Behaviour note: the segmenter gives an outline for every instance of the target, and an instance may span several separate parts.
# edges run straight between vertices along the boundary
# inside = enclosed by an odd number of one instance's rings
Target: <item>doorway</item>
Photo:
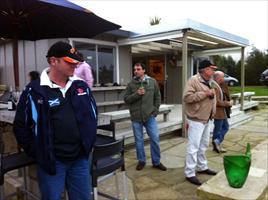
[[[157,55],[157,56],[139,57],[133,58],[133,65],[138,62],[141,62],[147,65],[146,73],[147,75],[154,78],[158,83],[161,95],[161,102],[163,103],[166,98],[165,97],[165,56],[163,55]]]

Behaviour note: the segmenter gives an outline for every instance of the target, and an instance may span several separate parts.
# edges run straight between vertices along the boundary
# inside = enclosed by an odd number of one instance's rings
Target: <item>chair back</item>
[[[93,151],[93,162],[106,157],[112,156],[117,154],[124,153],[124,138],[110,143],[105,144],[95,145]]]
[[[125,171],[124,158],[124,138],[121,139],[107,144],[99,145],[95,145],[93,149],[92,160],[92,165],[91,170],[93,181],[93,185],[96,185],[97,177],[99,176],[106,175],[113,172],[121,167],[121,171]]]
[[[35,163],[35,160],[27,155],[25,152],[18,152],[20,153],[15,153],[4,156],[1,155],[0,164],[0,185],[3,185],[4,181],[4,177],[5,173],[6,173],[13,170],[25,167],[31,165]]]

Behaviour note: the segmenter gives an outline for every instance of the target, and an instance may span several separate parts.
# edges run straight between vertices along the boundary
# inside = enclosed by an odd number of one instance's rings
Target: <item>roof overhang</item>
[[[129,38],[118,40],[119,46],[127,45],[131,45],[131,50],[133,55],[144,54],[160,54],[173,52],[182,51],[183,36],[186,31],[187,33],[187,39],[188,49],[191,53],[205,51],[210,51],[216,54],[217,50],[220,50],[217,52],[224,52],[228,53],[228,50],[233,51],[234,48],[239,49],[249,45],[249,41],[246,39],[236,35],[199,23],[188,19],[183,21],[177,26],[152,26],[147,29],[145,29],[141,32],[132,32],[132,34]]]

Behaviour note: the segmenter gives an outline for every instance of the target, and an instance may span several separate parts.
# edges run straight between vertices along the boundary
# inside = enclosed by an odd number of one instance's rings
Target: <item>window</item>
[[[102,83],[113,83],[115,78],[115,72],[114,74],[115,69],[114,64],[114,48],[112,47],[100,45],[98,47],[98,57],[99,75],[99,82]]]
[[[83,42],[74,42],[74,45],[77,50],[82,53],[85,61],[91,66],[93,75],[94,77],[94,83],[106,84],[107,83],[112,83],[116,82],[115,58],[115,47],[111,46],[105,45],[92,44]]]

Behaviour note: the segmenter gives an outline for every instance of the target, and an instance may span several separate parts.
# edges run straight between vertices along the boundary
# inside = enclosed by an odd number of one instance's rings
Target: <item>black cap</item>
[[[75,48],[74,48],[69,44],[65,42],[60,41],[52,45],[48,51],[46,57],[53,57],[53,56],[58,58],[62,58],[67,62],[74,64],[79,64],[77,63],[82,62],[82,60],[80,56],[79,57]]]
[[[212,69],[217,69],[217,66],[213,65],[209,60],[205,60],[201,61],[199,65],[199,69],[203,69],[209,67],[214,68]]]

